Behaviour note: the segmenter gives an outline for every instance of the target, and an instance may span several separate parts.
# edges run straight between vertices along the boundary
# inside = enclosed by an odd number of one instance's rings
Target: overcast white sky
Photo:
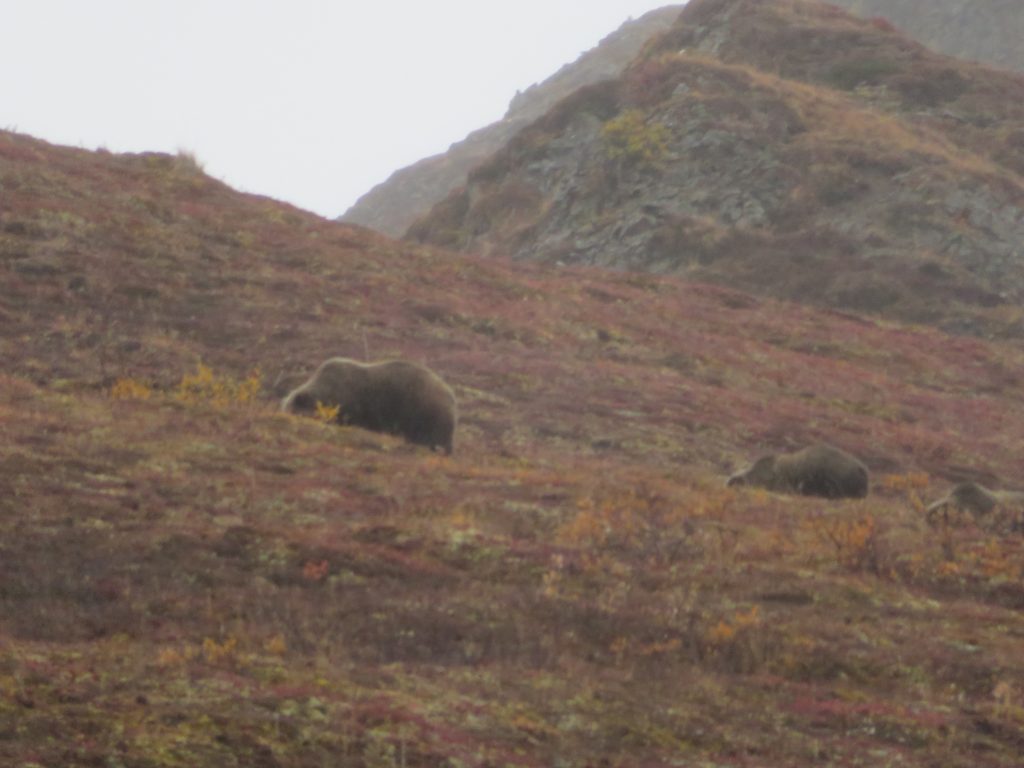
[[[359,196],[400,167],[443,150],[473,130],[501,117],[515,92],[547,77],[623,23],[673,0],[396,0],[333,0],[11,0],[2,4],[3,41],[0,51],[0,129],[20,131],[55,143],[122,151],[192,151],[210,174],[240,189],[275,197],[330,217],[342,214]]]

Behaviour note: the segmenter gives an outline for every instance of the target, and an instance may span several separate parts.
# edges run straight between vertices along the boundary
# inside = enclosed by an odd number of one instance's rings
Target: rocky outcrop
[[[527,259],[683,274],[775,296],[939,325],[954,331],[1024,335],[1024,320],[1016,310],[1024,295],[1024,78],[930,52],[886,24],[855,18],[832,5],[802,0],[692,0],[672,28],[653,40],[618,79],[582,88],[546,113],[470,174],[469,182],[410,228],[409,237],[450,247]]]
[[[425,159],[399,170],[360,198],[339,220],[369,227],[395,237],[401,236],[411,224],[452,191],[465,183],[468,172],[499,149],[520,130],[543,114],[561,99],[583,86],[609,78],[617,77],[653,35],[670,27],[682,9],[682,5],[673,5],[647,13],[638,19],[628,21],[573,63],[568,64],[542,83],[534,85],[514,97],[505,116],[498,122],[475,131],[442,154]]]

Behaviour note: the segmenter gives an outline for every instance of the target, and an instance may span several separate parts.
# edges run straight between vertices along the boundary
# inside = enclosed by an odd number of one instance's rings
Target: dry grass
[[[885,752],[896,766],[962,756],[978,765],[1013,765],[1018,753],[1022,675],[1015,636],[1020,630],[1022,540],[972,528],[930,530],[904,488],[927,494],[922,482],[887,481],[869,501],[834,504],[723,490],[702,472],[678,478],[644,461],[565,456],[532,444],[533,458],[472,455],[438,458],[386,438],[233,406],[81,396],[72,400],[7,378],[2,405],[9,436],[0,478],[23,501],[4,515],[0,721],[8,733],[0,752],[11,764],[87,765],[114,757],[128,765],[212,765],[233,759],[273,765],[313,765],[330,760],[369,765],[380,744],[404,753],[408,765],[494,762],[541,766],[562,755],[582,763],[606,758],[629,765],[691,757],[726,764],[765,759],[780,765],[811,765]]]

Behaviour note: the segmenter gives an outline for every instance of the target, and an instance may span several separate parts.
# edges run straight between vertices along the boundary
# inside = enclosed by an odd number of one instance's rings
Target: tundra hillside
[[[1024,332],[1020,303],[1024,292],[1024,77],[938,55],[900,35],[888,22],[857,19],[831,5],[801,0],[692,0],[672,29],[654,38],[620,78],[577,91],[515,137],[505,148],[473,171],[466,187],[448,197],[408,231],[412,239],[475,252],[553,263],[586,264],[680,275],[783,298],[934,325],[955,332],[1019,338]]]
[[[0,644],[0,764],[15,766],[433,766],[870,765],[1018,766],[1024,743],[1024,536],[967,519],[934,528],[925,523],[925,505],[960,480],[1003,489],[1019,479],[1024,356],[1016,346],[784,303],[676,278],[478,258],[395,241],[232,190],[204,175],[190,157],[89,153],[3,132],[0,142]],[[442,456],[391,437],[278,413],[276,393],[329,356],[412,359],[438,370],[459,397],[460,421],[454,457]],[[873,474],[873,492],[864,500],[828,501],[724,487],[724,478],[765,450],[790,450],[823,439],[863,459]]]

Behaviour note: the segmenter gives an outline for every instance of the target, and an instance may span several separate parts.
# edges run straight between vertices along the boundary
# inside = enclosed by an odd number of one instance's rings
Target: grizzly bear
[[[762,487],[769,490],[835,499],[840,498],[862,498],[867,495],[869,486],[868,470],[860,461],[840,449],[824,444],[810,446],[789,454],[772,454],[760,458],[749,468],[733,475],[727,480],[727,485],[746,485]]]
[[[326,360],[309,379],[286,396],[280,405],[283,411],[294,413],[316,413],[318,403],[326,407],[338,407],[335,422],[402,436],[412,443],[433,448],[439,447],[451,455],[457,418],[455,397],[448,385],[433,371],[415,363],[399,360],[364,363],[341,357]]]
[[[969,513],[976,518],[983,518],[998,508],[1008,511],[1015,509],[1019,511],[1024,509],[1024,492],[992,490],[976,482],[970,481],[956,484],[946,496],[929,505],[926,510],[928,523],[934,523],[941,512],[944,521],[949,522],[948,512],[951,508]]]

